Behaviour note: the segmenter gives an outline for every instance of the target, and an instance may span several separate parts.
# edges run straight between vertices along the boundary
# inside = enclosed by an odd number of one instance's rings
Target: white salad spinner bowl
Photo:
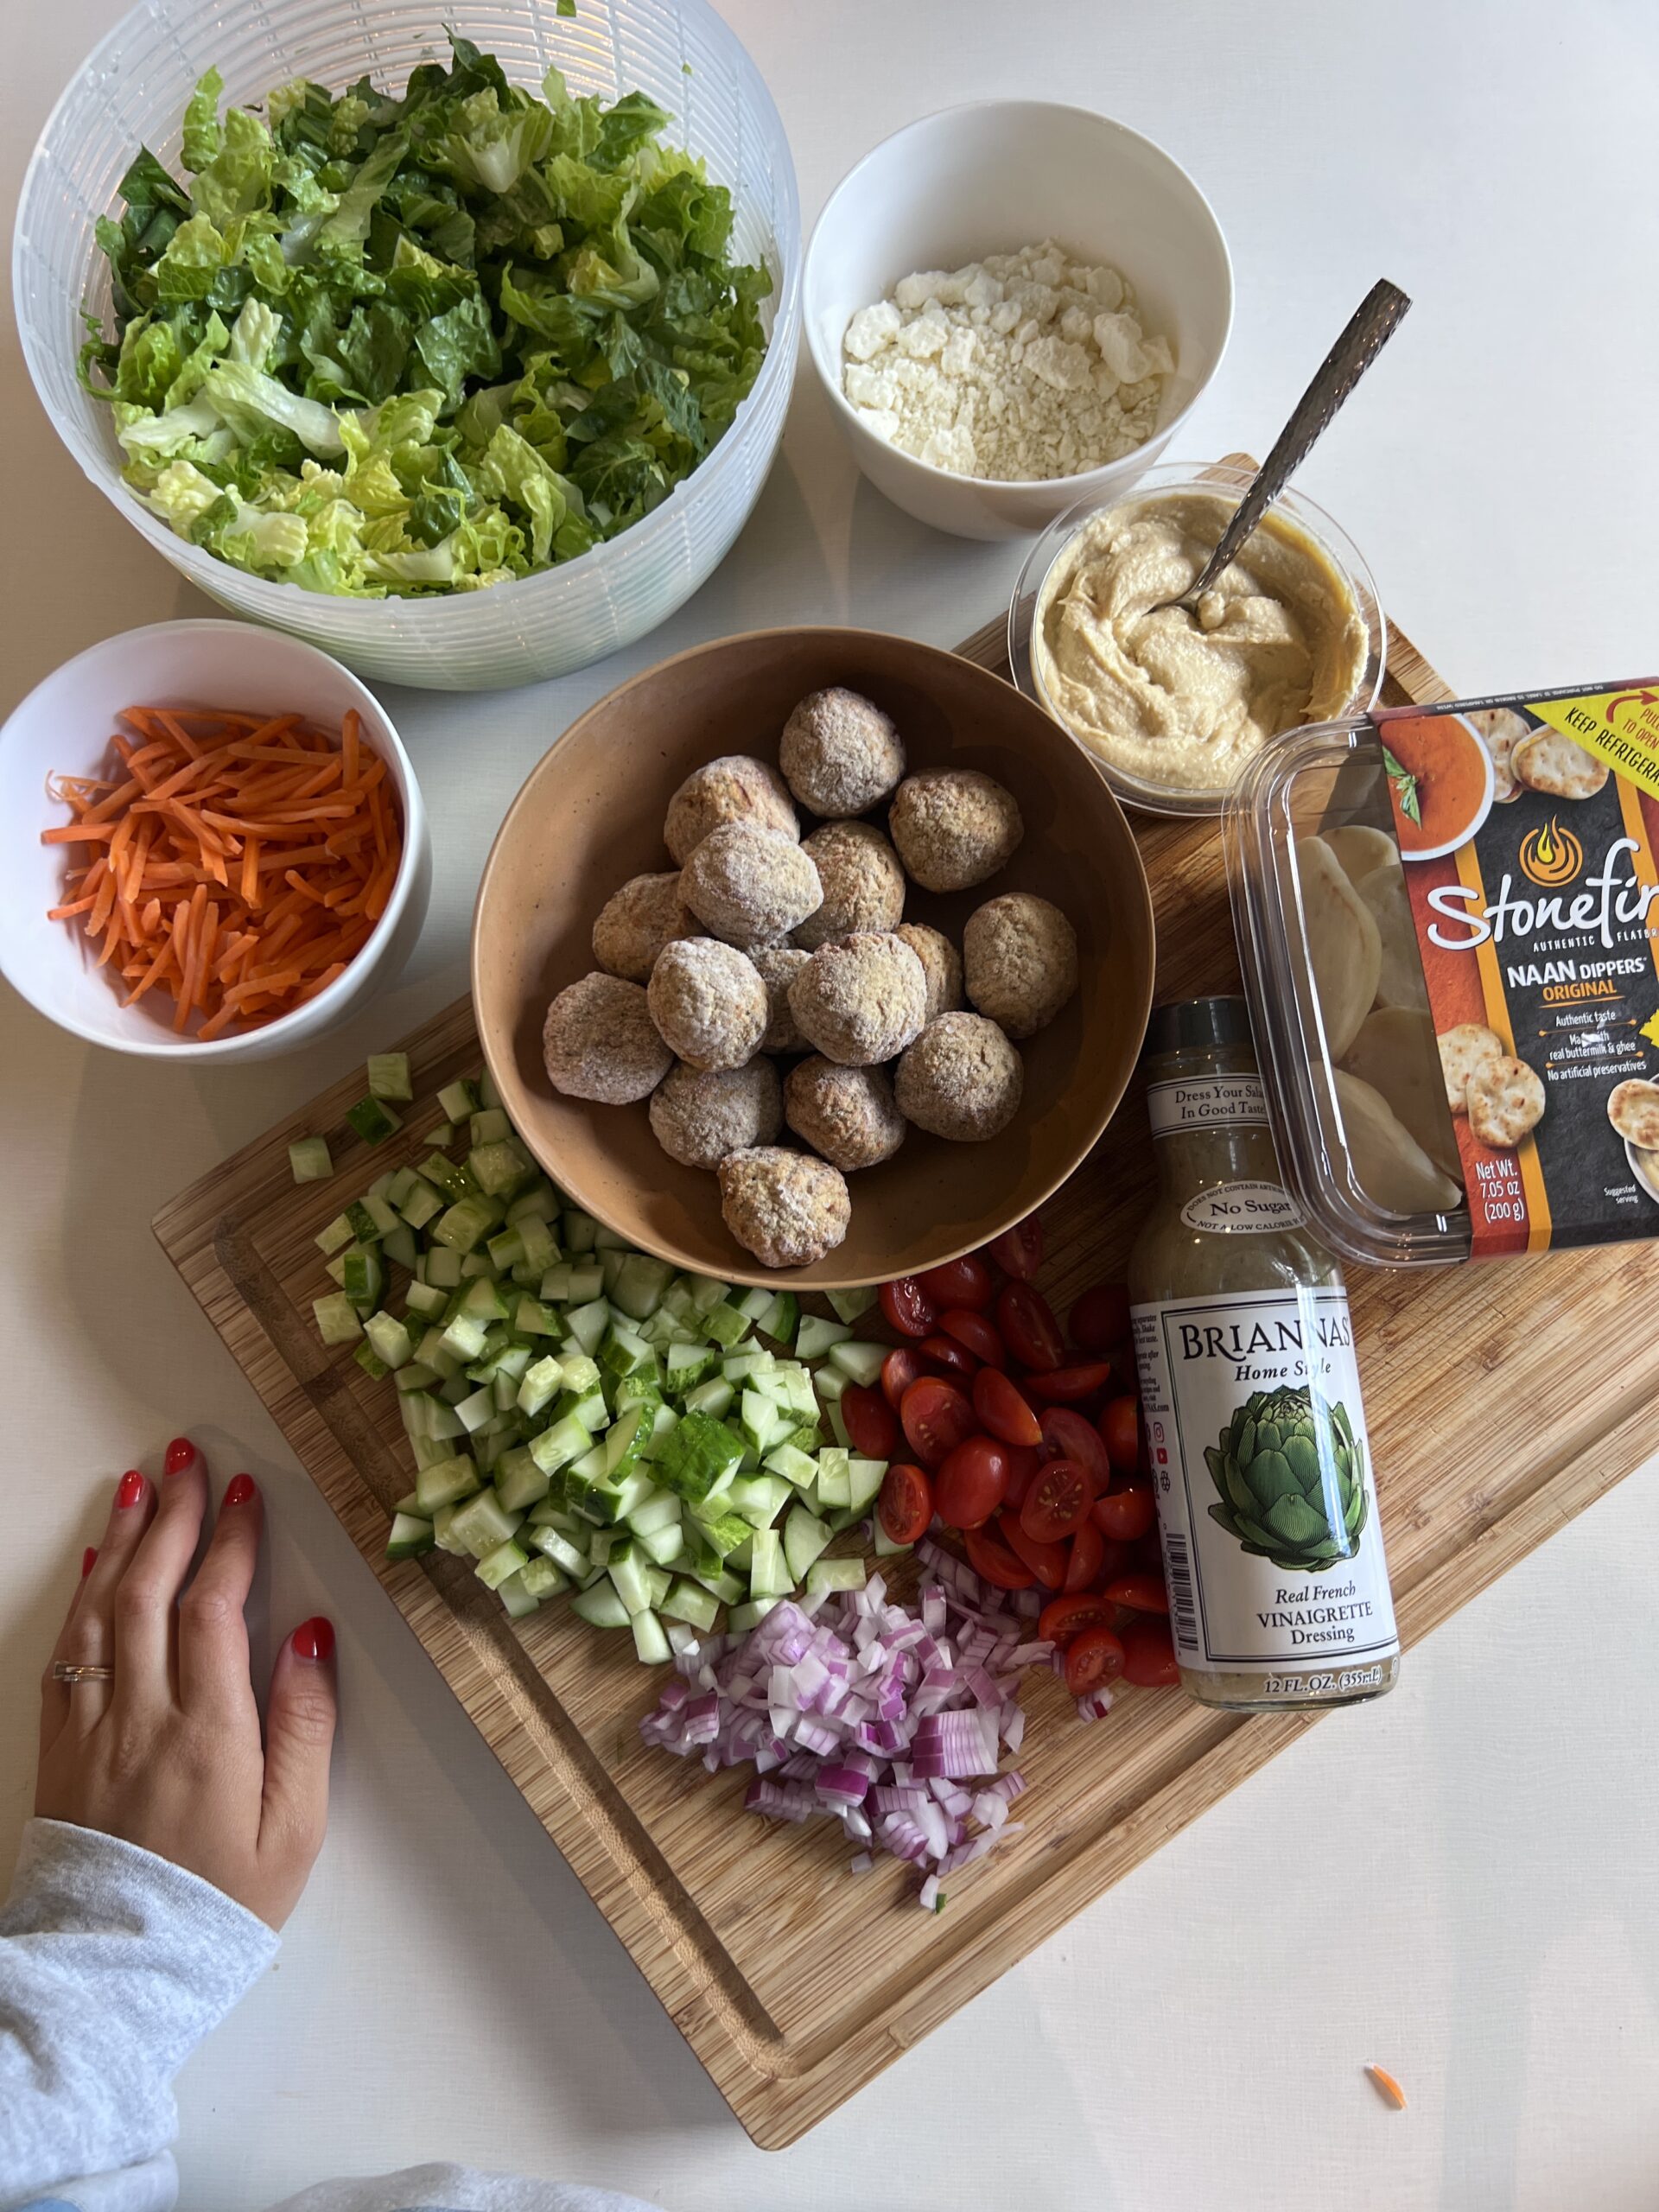
[[[97,47],[49,118],[25,175],[14,238],[13,293],[29,371],[53,424],[84,471],[122,516],[199,588],[235,612],[309,640],[373,678],[441,690],[499,688],[556,676],[591,663],[652,631],[704,582],[728,550],[759,496],[781,435],[798,344],[802,246],[795,177],[784,126],[756,67],[707,0],[584,0],[575,16],[560,18],[551,0],[378,1],[372,9],[340,7],[334,0],[143,0]],[[761,308],[770,341],[755,385],[720,444],[656,511],[626,532],[561,568],[481,590],[416,600],[336,598],[245,574],[179,537],[124,486],[108,406],[86,393],[76,378],[84,305],[108,317],[110,274],[93,238],[96,219],[119,212],[118,185],[141,143],[177,174],[183,111],[198,78],[217,67],[230,104],[257,105],[275,86],[303,75],[337,92],[364,74],[397,91],[420,61],[447,59],[445,25],[499,57],[510,79],[534,88],[554,64],[575,92],[612,99],[638,86],[673,116],[665,137],[705,159],[710,176],[733,191],[734,259],[768,268],[773,289]]]
[[[1230,254],[1218,222],[1199,188],[1172,156],[1128,126],[1084,109],[1034,101],[993,101],[947,109],[917,121],[877,146],[843,178],[818,218],[806,259],[803,315],[810,357],[861,470],[888,498],[920,520],[954,535],[995,540],[1042,530],[1081,499],[1109,499],[1126,490],[1160,455],[1219,368],[1234,312]],[[1152,438],[1123,458],[1096,469],[1042,481],[990,481],[950,473],[905,454],[874,430],[842,391],[842,340],[851,317],[911,273],[948,270],[1052,238],[1083,263],[1111,264],[1134,285],[1146,333],[1166,336],[1176,358]]]
[[[310,1041],[353,1014],[401,970],[421,932],[431,886],[430,842],[422,796],[405,750],[386,712],[351,671],[302,641],[226,620],[196,619],[159,624],[107,639],[64,664],[28,695],[0,728],[0,971],[36,1009],[60,1027],[92,1043],[131,1054],[199,1065],[264,1059]],[[273,714],[296,712],[325,728],[339,728],[348,709],[359,713],[364,740],[386,761],[404,829],[404,856],[385,912],[369,939],[335,982],[294,1011],[263,1027],[201,1042],[172,1030],[173,1001],[157,990],[127,1007],[119,984],[95,966],[95,949],[78,920],[48,920],[47,910],[61,901],[66,868],[84,857],[83,849],[41,844],[41,831],[71,817],[48,794],[49,777],[105,773],[117,715],[128,706],[197,706]]]

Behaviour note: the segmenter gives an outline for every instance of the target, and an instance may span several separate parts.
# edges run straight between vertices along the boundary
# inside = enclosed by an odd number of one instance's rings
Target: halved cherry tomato
[[[1012,1354],[1027,1369],[1046,1371],[1058,1369],[1065,1356],[1064,1343],[1058,1324],[1046,1301],[1026,1282],[1017,1281],[1006,1285],[997,1297],[996,1317],[999,1332]]]
[[[899,1423],[880,1389],[849,1383],[840,1399],[842,1415],[855,1449],[867,1458],[892,1460],[899,1454],[900,1438]]]
[[[1139,1619],[1127,1625],[1121,1638],[1125,1656],[1123,1671],[1124,1679],[1134,1685],[1146,1687],[1171,1687],[1179,1681],[1179,1670],[1167,1624],[1159,1619]]]
[[[1005,1447],[1009,1462],[1009,1475],[1005,1503],[1010,1510],[1016,1511],[1023,1503],[1041,1462],[1040,1453],[1034,1448],[1006,1444]]]
[[[903,1335],[918,1338],[927,1336],[935,1325],[937,1309],[915,1278],[905,1277],[881,1285],[879,1301],[888,1322]]]
[[[970,1565],[983,1580],[998,1588],[1013,1591],[1032,1587],[1035,1579],[1027,1567],[995,1535],[985,1530],[971,1530],[964,1533],[964,1542]]]
[[[1135,1542],[1149,1532],[1156,1520],[1156,1506],[1151,1490],[1144,1484],[1133,1484],[1096,1500],[1090,1518],[1101,1535],[1124,1544]]]
[[[1055,1543],[1072,1535],[1089,1515],[1094,1494],[1086,1471],[1077,1462],[1056,1459],[1041,1465],[1020,1509],[1020,1521],[1027,1533],[1039,1541]]]
[[[1033,1371],[1026,1378],[1027,1386],[1034,1396],[1051,1402],[1072,1402],[1090,1397],[1104,1387],[1114,1372],[1110,1361],[1098,1361],[1047,1370]]]
[[[1045,1457],[1074,1459],[1086,1468],[1096,1496],[1107,1491],[1112,1474],[1111,1462],[1099,1433],[1086,1418],[1066,1407],[1046,1406],[1039,1414]]]
[[[1045,1606],[1038,1622],[1038,1635],[1042,1640],[1061,1643],[1088,1628],[1113,1625],[1116,1617],[1115,1609],[1108,1605],[1104,1599],[1095,1594],[1066,1594],[1051,1599]]]
[[[937,1471],[951,1452],[976,1432],[976,1421],[969,1401],[954,1384],[928,1376],[910,1385],[900,1403],[900,1419],[904,1433],[924,1467]]]
[[[1103,1555],[1091,1586],[1097,1592],[1117,1575],[1135,1570],[1141,1563],[1136,1557],[1136,1547],[1103,1538]]]
[[[1170,1608],[1167,1592],[1162,1576],[1142,1572],[1118,1576],[1107,1584],[1103,1595],[1110,1601],[1141,1613],[1167,1616]]]
[[[1101,1573],[1105,1554],[1105,1539],[1091,1516],[1082,1523],[1073,1536],[1063,1586],[1066,1591],[1075,1592],[1090,1589]]]
[[[983,1249],[1009,1276],[1023,1282],[1035,1276],[1042,1262],[1044,1242],[1039,1217],[1033,1214],[998,1236]]]
[[[960,1306],[981,1311],[990,1305],[995,1294],[994,1277],[986,1262],[976,1255],[968,1255],[924,1272],[917,1279],[925,1293],[941,1310]]]
[[[1065,1682],[1068,1692],[1080,1699],[1116,1678],[1126,1670],[1125,1645],[1109,1627],[1099,1626],[1083,1630],[1068,1646],[1065,1656]]]
[[[923,1376],[934,1371],[918,1349],[909,1344],[898,1347],[887,1354],[881,1369],[881,1389],[890,1407],[896,1414],[906,1389]]]
[[[998,1533],[1033,1573],[1039,1585],[1051,1592],[1063,1589],[1067,1566],[1067,1548],[1064,1544],[1041,1542],[1027,1533],[1016,1515],[1005,1511],[998,1517]]]
[[[922,1357],[938,1368],[956,1375],[971,1376],[981,1363],[970,1351],[955,1338],[935,1332],[924,1339],[919,1348]]]
[[[976,1434],[954,1446],[939,1467],[936,1481],[936,1502],[938,1513],[947,1525],[964,1531],[982,1527],[1002,1503],[1007,1491],[1008,1469],[1006,1448],[988,1437]]]
[[[1044,1434],[1037,1415],[1018,1389],[996,1366],[985,1366],[973,1377],[972,1395],[976,1413],[988,1431],[1007,1443],[1029,1447],[1040,1446]]]
[[[1072,1306],[1069,1317],[1070,1339],[1084,1352],[1097,1355],[1109,1354],[1127,1342],[1130,1335],[1129,1297],[1127,1288],[1120,1284],[1099,1285],[1084,1293]]]
[[[1122,1478],[1132,1477],[1140,1466],[1141,1440],[1139,1397],[1130,1394],[1111,1399],[1100,1416],[1099,1429],[1115,1473]]]
[[[970,1308],[958,1307],[944,1312],[940,1317],[940,1330],[974,1355],[976,1359],[994,1368],[1005,1368],[1007,1356],[999,1334],[982,1313]]]
[[[926,1531],[933,1517],[933,1497],[927,1475],[921,1468],[911,1463],[895,1462],[887,1468],[878,1498],[877,1513],[882,1528],[892,1542],[907,1545],[918,1540]]]

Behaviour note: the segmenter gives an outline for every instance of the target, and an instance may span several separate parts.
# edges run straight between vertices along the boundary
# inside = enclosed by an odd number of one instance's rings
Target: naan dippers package
[[[1396,709],[1295,732],[1254,763],[1230,801],[1225,828],[1235,918],[1264,1080],[1287,1182],[1323,1234],[1346,1257],[1408,1266],[1659,1235],[1659,677],[1620,684]]]

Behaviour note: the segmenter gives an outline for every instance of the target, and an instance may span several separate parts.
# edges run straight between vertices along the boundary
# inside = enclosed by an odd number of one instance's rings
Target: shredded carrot
[[[111,739],[111,773],[49,776],[47,793],[73,817],[41,831],[42,842],[68,848],[62,893],[48,918],[79,923],[128,1006],[159,986],[173,997],[172,1028],[208,1040],[234,1026],[258,1027],[306,1003],[344,972],[384,914],[402,861],[402,832],[384,760],[369,747],[352,711],[336,734],[289,714],[137,706],[124,709]]]
[[[1370,2064],[1365,2069],[1366,2074],[1384,2100],[1394,2110],[1404,2110],[1407,2106],[1407,2098],[1398,2081],[1387,2070],[1375,2064]]]

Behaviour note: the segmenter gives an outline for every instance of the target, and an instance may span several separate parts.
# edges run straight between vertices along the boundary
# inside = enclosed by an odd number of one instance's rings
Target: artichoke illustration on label
[[[1211,1517],[1235,1536],[1247,1554],[1265,1557],[1282,1571],[1319,1573],[1357,1554],[1369,1510],[1363,1446],[1342,1402],[1325,1401],[1304,1385],[1256,1392],[1236,1409],[1216,1446],[1205,1447],[1205,1459],[1220,1499],[1208,1507]]]

